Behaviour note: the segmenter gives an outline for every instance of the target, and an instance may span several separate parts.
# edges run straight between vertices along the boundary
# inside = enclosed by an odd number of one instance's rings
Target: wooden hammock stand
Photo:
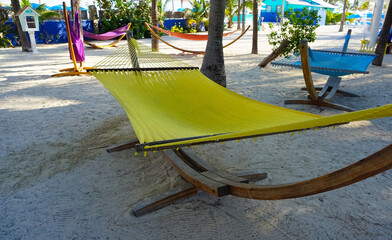
[[[356,94],[352,93],[338,89],[342,78],[335,76],[330,76],[324,86],[325,87],[315,87],[313,83],[309,58],[308,46],[307,41],[300,41],[300,50],[302,69],[305,83],[306,87],[301,89],[309,92],[308,99],[304,100],[285,100],[284,103],[287,104],[304,104],[320,106],[351,112],[353,109],[342,105],[331,103],[330,100],[336,92],[347,97],[360,97]]]
[[[161,151],[167,161],[168,160],[177,172],[189,183],[177,188],[170,190],[162,195],[156,196],[138,203],[133,207],[133,213],[138,217],[169,205],[177,200],[196,194],[199,189],[216,197],[220,197],[230,195],[246,198],[264,200],[276,200],[303,197],[328,191],[349,185],[360,181],[388,170],[392,168],[392,143],[379,151],[355,163],[334,172],[308,180],[295,183],[263,186],[250,183],[267,178],[267,173],[245,173],[236,175],[221,171],[211,166],[188,149],[180,148],[177,150],[171,150]],[[136,138],[126,143],[111,147],[106,152],[114,152],[135,147],[139,142]]]
[[[339,170],[312,179],[294,183],[274,185],[257,185],[252,183],[266,178],[268,173],[243,173],[238,175],[225,172],[215,168],[186,148],[160,150],[164,157],[171,164],[181,177],[189,182],[183,186],[170,190],[164,194],[147,199],[136,204],[132,210],[135,216],[141,216],[169,205],[177,200],[196,194],[199,189],[216,197],[220,197],[230,195],[246,198],[264,200],[276,200],[302,197],[316,194],[328,191],[349,185],[360,181],[388,170],[392,168],[392,143],[379,151],[357,162]],[[132,148],[139,149],[141,145],[138,139],[133,140],[110,147],[106,151],[110,153]],[[132,59],[134,66],[139,66],[138,59]],[[134,51],[134,47],[129,50]]]
[[[68,17],[65,2],[63,2],[64,20],[65,20],[67,35],[68,42],[68,46],[71,56],[74,67],[73,68],[59,69],[60,73],[55,74],[50,76],[53,77],[65,76],[80,75],[92,75],[89,73],[85,71],[88,69],[93,69],[90,67],[84,67],[82,62],[81,61],[79,67],[78,65],[75,56],[71,38],[70,33],[70,26],[68,21]]]

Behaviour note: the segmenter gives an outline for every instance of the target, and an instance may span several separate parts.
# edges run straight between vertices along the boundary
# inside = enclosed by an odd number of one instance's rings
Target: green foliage
[[[145,28],[144,22],[151,23],[151,10],[150,1],[146,0],[141,0],[135,3],[131,1],[115,0],[97,0],[97,4],[100,8],[104,10],[104,16],[103,16],[101,32],[105,32],[110,31],[123,26],[131,22],[131,26],[130,28],[133,33],[133,36],[138,39],[142,38],[151,37],[150,33],[146,27]]]
[[[8,19],[8,12],[6,9],[2,9],[1,7],[0,11],[2,11],[2,13],[0,13],[0,48],[3,48],[14,47],[12,44],[11,40],[5,37],[4,35],[8,33],[10,28],[10,26],[5,24],[5,23]]]
[[[284,20],[283,24],[279,24],[279,28],[277,31],[273,31],[274,27],[272,24],[269,25],[272,31],[270,34],[267,34],[268,42],[272,45],[274,49],[278,48],[284,39],[288,39],[288,45],[282,52],[283,56],[288,56],[292,51],[295,55],[299,53],[299,45],[300,41],[305,39],[309,42],[312,42],[316,40],[316,35],[315,31],[317,27],[319,27],[318,23],[321,18],[317,15],[317,11],[310,11],[304,7],[302,11],[294,10],[291,8],[285,12],[285,16],[288,20]]]
[[[342,13],[333,13],[332,11],[328,10],[326,14],[326,24],[336,24],[340,23],[342,15]],[[348,12],[346,12],[345,15],[345,20],[347,20],[347,17],[352,14]],[[353,19],[349,19],[350,22],[352,22],[355,20]]]
[[[238,0],[226,0],[225,16],[228,17],[228,28],[232,28],[233,24],[233,17],[238,14],[238,10],[240,9],[241,10],[243,5],[241,0],[240,6],[238,9]],[[245,8],[249,9],[253,11],[253,0],[246,0],[245,3]],[[258,1],[261,2],[260,0]]]
[[[171,29],[170,31],[174,32],[183,33],[184,30],[183,29],[180,25],[174,24]]]
[[[163,0],[159,0],[157,1],[158,15],[158,23],[163,29],[164,25],[164,21],[166,18],[165,11],[165,7],[166,9],[167,3],[170,1],[165,1],[165,3],[163,3]]]
[[[359,6],[359,10],[363,10],[361,11],[365,10],[368,10],[369,8],[369,1],[365,1],[367,2],[362,3],[360,7]]]
[[[184,28],[179,25],[175,24],[174,24],[171,29],[170,31],[174,32],[183,33],[195,33],[197,32],[196,28],[192,24]]]
[[[232,28],[233,24],[233,17],[238,14],[238,10],[241,9],[242,9],[242,0],[239,8],[238,7],[238,0],[226,0],[225,16],[228,17],[228,28]],[[245,3],[245,8],[251,9],[253,12],[253,0],[246,0]]]
[[[200,23],[208,21],[208,17],[210,5],[210,3],[204,0],[188,0],[189,2],[192,6],[192,8],[189,8],[185,9],[185,14],[187,19],[192,19],[196,21],[196,30],[200,32]]]

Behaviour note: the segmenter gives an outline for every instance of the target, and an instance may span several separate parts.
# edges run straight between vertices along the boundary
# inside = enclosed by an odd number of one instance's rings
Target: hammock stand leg
[[[132,212],[138,217],[162,208],[171,204],[178,200],[188,197],[197,193],[199,189],[217,197],[225,196],[229,194],[229,185],[225,183],[220,183],[219,180],[224,180],[224,179],[239,183],[246,183],[258,181],[267,178],[267,173],[237,173],[236,175],[223,172],[211,166],[203,160],[195,155],[191,151],[180,148],[179,150],[172,150],[162,151],[165,157],[182,176],[191,175],[191,178],[186,179],[188,182],[182,186],[175,188],[164,193],[142,201],[134,205]]]
[[[105,150],[109,153],[120,151],[127,149],[129,149],[135,147],[136,144],[139,144],[139,140],[137,138],[121,143],[117,145],[110,146],[110,147]]]

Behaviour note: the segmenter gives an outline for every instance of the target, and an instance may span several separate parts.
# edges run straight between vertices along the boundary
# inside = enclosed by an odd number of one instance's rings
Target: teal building
[[[325,25],[326,10],[333,10],[337,7],[326,2],[322,0],[284,0],[284,9],[285,11],[290,8],[301,10],[305,7],[311,10],[317,10],[319,15],[321,18],[320,25]],[[283,0],[263,0],[265,10],[261,10],[260,17],[264,18],[263,22],[275,22],[280,21],[279,14],[277,13],[281,13]]]

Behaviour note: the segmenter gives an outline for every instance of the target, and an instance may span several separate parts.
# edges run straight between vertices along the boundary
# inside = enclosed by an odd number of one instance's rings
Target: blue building
[[[284,1],[284,9],[285,11],[291,8],[301,10],[305,7],[311,10],[317,10],[318,14],[321,18],[320,25],[325,25],[326,11],[329,10],[333,11],[337,7],[321,0],[265,0],[263,1],[265,10],[261,10],[260,17],[264,17],[264,22],[276,22],[280,21],[279,15],[282,9],[282,2]]]

